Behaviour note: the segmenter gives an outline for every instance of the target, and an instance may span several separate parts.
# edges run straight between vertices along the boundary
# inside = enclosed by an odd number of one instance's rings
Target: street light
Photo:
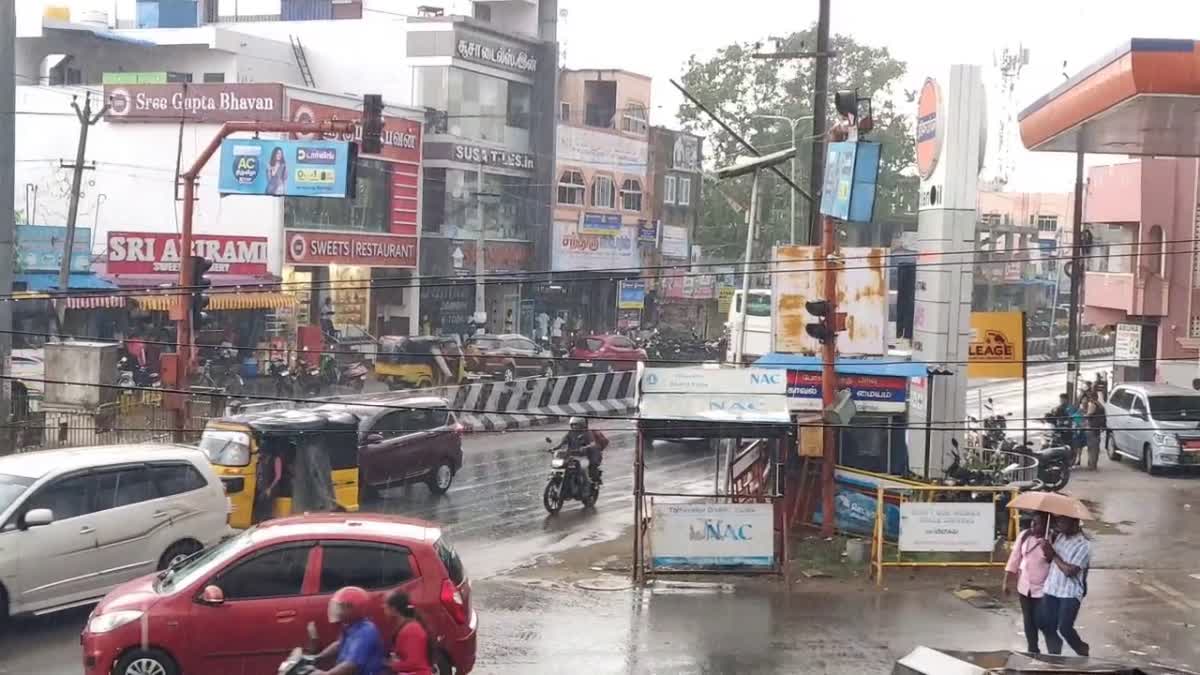
[[[792,148],[794,152],[797,147],[797,127],[801,121],[812,120],[813,116],[809,115],[796,118],[790,118],[781,115],[759,114],[753,116],[754,118],[769,119],[787,122],[790,126],[792,137]],[[794,188],[790,192],[790,241],[793,245],[797,243],[796,216],[796,192]],[[791,180],[795,184],[796,178],[796,158],[794,154],[790,164]]]

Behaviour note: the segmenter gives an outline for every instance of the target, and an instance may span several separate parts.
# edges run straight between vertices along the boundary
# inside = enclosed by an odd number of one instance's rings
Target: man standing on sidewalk
[[[1054,520],[1055,533],[1043,545],[1043,553],[1051,567],[1043,588],[1043,597],[1041,602],[1042,620],[1042,631],[1045,637],[1048,653],[1055,655],[1061,654],[1064,639],[1079,656],[1089,656],[1089,645],[1081,639],[1074,626],[1083,599],[1087,591],[1087,572],[1090,565],[1091,551],[1090,542],[1083,533],[1078,519],[1057,515]]]

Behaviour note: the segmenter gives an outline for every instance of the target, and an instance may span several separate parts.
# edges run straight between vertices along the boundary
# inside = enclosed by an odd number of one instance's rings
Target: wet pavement
[[[595,511],[569,503],[558,516],[547,517],[540,501],[549,463],[544,436],[560,433],[553,427],[465,437],[466,464],[446,497],[434,499],[422,485],[390,490],[375,508],[440,521],[454,540],[473,579],[475,605],[480,614],[479,673],[837,673],[888,673],[891,661],[920,643],[949,649],[1023,648],[1019,613],[1012,602],[986,611],[955,598],[938,571],[891,572],[884,592],[862,579],[833,583],[799,582],[791,594],[767,583],[735,584],[733,590],[639,591],[624,588],[614,572],[615,590],[594,591],[526,567],[533,558],[547,559],[625,537],[632,520],[632,431],[627,423],[605,422],[611,442],[605,461],[605,488]],[[1200,666],[1200,531],[1200,478],[1147,475],[1125,464],[1102,460],[1100,471],[1074,473],[1068,491],[1090,501],[1101,520],[1093,529],[1095,566],[1080,621],[1081,632],[1099,657],[1135,656],[1168,664]],[[87,609],[16,621],[0,637],[0,673],[80,673],[78,637]],[[648,483],[683,491],[703,491],[710,488],[716,460],[707,449],[660,443],[648,451]],[[996,389],[999,408],[1013,404],[1009,383]],[[1039,401],[1054,394],[1053,388],[1038,386]],[[581,573],[599,576],[585,565]]]

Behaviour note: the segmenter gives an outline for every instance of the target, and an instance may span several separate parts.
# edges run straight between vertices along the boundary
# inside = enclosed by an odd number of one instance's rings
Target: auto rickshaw
[[[467,376],[462,349],[457,340],[452,337],[436,336],[382,336],[379,342],[379,349],[375,364],[376,379],[386,383],[391,390],[459,385],[466,381]]]
[[[199,443],[224,486],[230,504],[229,525],[243,530],[260,521],[302,512],[357,511],[359,507],[358,418],[350,413],[334,411],[287,410],[253,413],[211,420],[205,429]],[[279,479],[270,495],[263,494],[274,480],[276,466],[283,467]]]

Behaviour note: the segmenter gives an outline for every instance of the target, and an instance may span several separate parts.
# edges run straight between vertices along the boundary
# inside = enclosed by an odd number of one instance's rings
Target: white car
[[[184,446],[160,444],[131,444],[34,452],[0,456],[0,615],[40,614],[95,602],[116,586],[153,571],[163,569],[215,543],[230,532],[227,525],[228,503],[221,484],[201,451]]]

